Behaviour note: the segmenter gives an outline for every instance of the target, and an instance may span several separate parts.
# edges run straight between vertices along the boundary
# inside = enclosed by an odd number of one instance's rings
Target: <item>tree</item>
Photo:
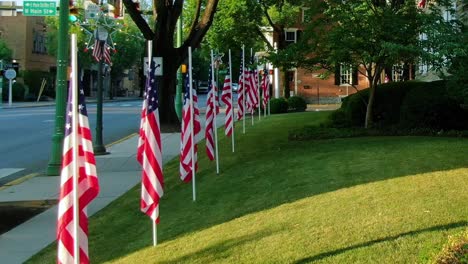
[[[143,35],[145,39],[153,41],[153,56],[162,57],[163,61],[163,74],[162,78],[157,78],[160,89],[160,119],[162,124],[179,125],[179,121],[174,108],[174,104],[176,77],[176,73],[179,66],[186,59],[189,46],[197,49],[211,25],[218,5],[219,0],[197,0],[194,6],[195,10],[187,36],[180,47],[174,47],[174,34],[177,21],[180,16],[184,6],[184,0],[176,0],[172,1],[162,0],[152,0],[152,11],[154,19],[145,20],[144,11],[139,10],[139,5],[130,0],[122,0],[128,12],[128,13]],[[152,23],[151,27],[148,23]]]
[[[12,57],[12,50],[7,46],[6,42],[1,39],[0,40],[0,60],[7,61],[11,61]]]
[[[284,75],[284,96],[289,99],[290,93],[288,79],[288,71],[297,66],[296,60],[291,60],[291,57],[298,58],[297,53],[301,50],[297,48],[298,43],[288,43],[286,40],[286,28],[295,27],[301,22],[300,19],[302,13],[303,7],[311,5],[318,1],[310,1],[298,0],[294,1],[290,0],[250,0],[257,3],[263,15],[263,23],[261,24],[271,26],[276,47],[272,46],[263,33],[258,30],[267,46],[270,51],[269,59],[276,67],[280,68]]]

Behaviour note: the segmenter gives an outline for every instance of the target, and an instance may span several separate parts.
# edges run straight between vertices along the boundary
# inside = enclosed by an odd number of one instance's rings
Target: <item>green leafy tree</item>
[[[308,27],[301,45],[296,46],[298,56],[291,56],[290,60],[297,65],[306,66],[313,68],[324,68],[332,72],[341,65],[347,65],[357,70],[366,77],[369,83],[369,97],[364,124],[366,128],[372,126],[372,120],[375,90],[385,69],[397,64],[413,65],[420,59],[435,65],[440,69],[447,63],[445,57],[448,43],[441,44],[441,40],[453,37],[454,29],[452,24],[444,22],[439,10],[431,4],[430,13],[419,10],[413,1],[392,0],[388,1],[382,0],[369,1],[349,0],[345,1],[337,0],[331,0],[326,2],[323,16],[316,19]],[[420,34],[428,34],[429,38],[420,40]],[[301,58],[305,54],[310,54]]]
[[[301,24],[302,13],[304,9],[308,12],[316,11],[315,4],[323,1],[309,1],[299,0],[295,1],[281,0],[259,0],[254,2],[258,5],[262,15],[262,26],[266,26],[271,28],[273,33],[275,48],[269,43],[266,38],[263,38],[270,52],[268,58],[274,66],[279,68],[284,73],[284,96],[289,99],[290,93],[288,79],[288,71],[299,65],[297,62],[300,60],[299,53],[300,50],[304,50],[304,48],[297,48],[304,44],[300,39],[295,43],[288,43],[286,40],[286,29],[291,28],[295,28]]]
[[[130,16],[141,32],[146,40],[152,40],[153,44],[153,56],[159,57],[163,57],[163,76],[157,80],[160,85],[160,119],[162,124],[179,125],[179,121],[174,108],[174,104],[176,77],[177,70],[181,63],[186,60],[189,46],[195,49],[199,46],[211,25],[218,5],[219,0],[192,0],[187,2],[193,6],[193,14],[187,22],[191,25],[181,46],[175,47],[174,35],[177,21],[181,14],[184,8],[184,0],[176,0],[172,1],[162,0],[152,0],[151,11],[152,17],[147,19],[145,10],[140,10],[138,5],[131,0],[122,0]]]
[[[11,61],[12,57],[12,50],[7,46],[6,42],[1,39],[0,40],[0,60],[7,61]]]

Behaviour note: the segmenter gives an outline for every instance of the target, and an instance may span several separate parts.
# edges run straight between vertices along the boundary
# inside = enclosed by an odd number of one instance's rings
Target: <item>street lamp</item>
[[[62,157],[61,154],[63,150],[62,147],[64,135],[65,119],[65,99],[66,95],[65,91],[67,84],[68,49],[68,31],[69,27],[68,22],[69,9],[67,7],[70,1],[64,0],[60,0],[59,18],[58,41],[57,59],[56,88],[56,113],[54,134],[52,138],[53,143],[52,146],[51,157],[45,174],[52,176],[60,175],[61,161]]]
[[[94,147],[94,151],[95,155],[101,155],[110,154],[106,150],[105,145],[104,147],[102,138],[103,122],[102,118],[103,102],[103,60],[104,59],[100,58],[98,64],[98,78],[97,95],[96,118],[96,131]],[[108,31],[103,27],[99,26],[95,31],[95,38],[100,42],[106,42],[109,35]],[[103,48],[106,48],[106,45],[102,45]]]

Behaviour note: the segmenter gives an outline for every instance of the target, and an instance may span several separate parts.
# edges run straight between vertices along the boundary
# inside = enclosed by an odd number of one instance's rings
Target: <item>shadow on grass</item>
[[[366,247],[383,242],[396,240],[403,237],[417,235],[422,233],[443,230],[447,230],[456,228],[461,227],[468,226],[468,221],[460,221],[453,223],[444,225],[440,225],[422,229],[418,230],[411,231],[392,236],[377,239],[362,243],[358,244],[348,247],[335,250],[308,257],[298,260],[293,263],[300,264],[313,262],[344,253],[348,251]]]
[[[242,126],[236,127],[236,153],[232,154],[230,138],[221,138],[219,142],[220,166],[220,174],[216,176],[214,162],[209,162],[205,155],[203,142],[199,144],[199,171],[197,175],[197,202],[192,202],[191,185],[182,183],[179,178],[179,163],[174,160],[165,165],[165,192],[160,204],[161,222],[158,226],[158,239],[161,243],[176,239],[181,236],[221,224],[246,215],[262,211],[305,198],[358,185],[400,177],[438,171],[442,171],[468,167],[466,156],[466,147],[468,140],[452,138],[390,137],[340,139],[319,141],[291,142],[287,140],[288,130],[307,124],[318,124],[327,113],[292,114],[270,117],[247,129],[247,135],[242,135]],[[140,190],[139,185],[94,216],[90,222],[90,254],[94,263],[114,260],[152,245],[149,233],[151,229],[151,224],[147,217],[139,211]],[[38,259],[55,260],[54,253],[50,246],[48,251],[42,252]],[[225,248],[234,246],[237,241],[228,241],[221,246]],[[325,257],[332,252],[310,258]],[[377,243],[381,241],[377,240],[368,243]],[[41,263],[37,259],[32,263]],[[189,257],[184,256],[181,262]]]

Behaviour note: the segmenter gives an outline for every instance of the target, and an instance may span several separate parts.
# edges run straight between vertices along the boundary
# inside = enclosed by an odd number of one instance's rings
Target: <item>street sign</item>
[[[94,4],[88,4],[85,11],[85,18],[88,19],[95,19],[97,18],[100,11],[100,7],[98,5]]]
[[[16,71],[12,69],[9,69],[5,71],[4,76],[8,79],[10,80],[15,78],[16,76]]]
[[[56,16],[57,12],[56,2],[54,1],[23,1],[23,15],[26,16]]]
[[[153,57],[153,63],[155,63],[156,67],[155,72],[155,76],[163,76],[163,62],[162,57]],[[144,57],[144,74],[146,75],[148,71],[148,57]]]

